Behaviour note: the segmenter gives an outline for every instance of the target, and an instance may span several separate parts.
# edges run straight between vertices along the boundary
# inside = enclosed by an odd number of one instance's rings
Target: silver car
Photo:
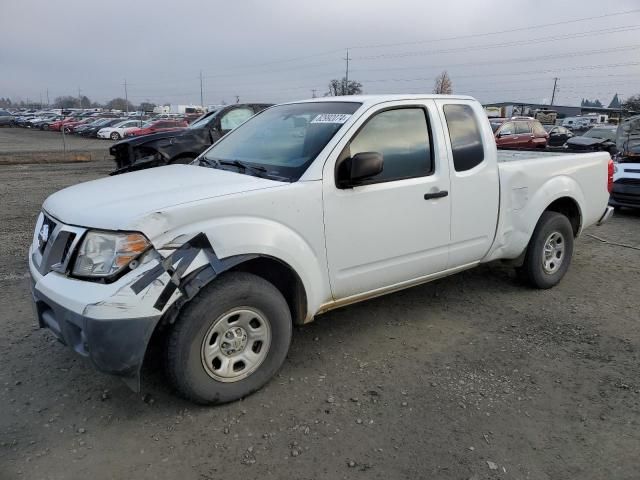
[[[10,113],[6,111],[0,110],[0,126],[12,126],[14,121],[14,116]]]

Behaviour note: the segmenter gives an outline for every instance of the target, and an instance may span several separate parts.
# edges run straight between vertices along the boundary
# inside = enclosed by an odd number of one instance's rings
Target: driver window
[[[365,152],[377,152],[382,154],[384,162],[383,171],[365,183],[376,183],[430,175],[433,171],[433,162],[429,127],[425,111],[418,107],[406,107],[384,111],[373,116],[360,130],[341,154],[341,158],[352,157],[358,153]]]
[[[235,128],[239,125],[247,120],[254,115],[253,110],[248,108],[237,108],[226,113],[221,119],[221,131],[227,132]]]

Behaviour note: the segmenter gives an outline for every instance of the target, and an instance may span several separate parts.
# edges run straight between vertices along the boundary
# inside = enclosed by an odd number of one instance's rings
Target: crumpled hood
[[[115,144],[110,148],[116,147],[121,144],[136,146],[142,145],[149,142],[157,140],[175,137],[188,133],[186,128],[176,127],[176,130],[168,130],[137,136],[128,137],[120,142]],[[139,128],[137,127],[127,127],[130,128]]]
[[[47,198],[43,205],[44,210],[57,219],[67,224],[85,227],[112,230],[134,229],[144,218],[163,209],[185,203],[244,192],[287,185],[287,183],[217,169],[191,165],[169,165],[105,178],[83,183],[66,188],[53,194]]]
[[[610,141],[603,138],[593,137],[575,136],[567,140],[567,144],[573,146],[577,146],[586,147],[593,146],[605,143]]]

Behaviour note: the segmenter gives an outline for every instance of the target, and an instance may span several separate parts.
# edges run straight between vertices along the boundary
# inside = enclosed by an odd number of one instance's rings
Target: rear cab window
[[[448,129],[451,146],[454,167],[457,172],[461,172],[469,170],[477,166],[483,162],[484,158],[484,147],[479,126],[473,110],[470,105],[458,104],[444,105],[443,109]],[[502,127],[501,132],[508,125],[513,126],[513,123],[507,123]]]

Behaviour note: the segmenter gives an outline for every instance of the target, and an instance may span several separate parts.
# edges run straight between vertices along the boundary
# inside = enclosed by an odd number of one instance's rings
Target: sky
[[[325,95],[329,80],[345,76],[347,51],[349,56],[349,78],[362,83],[364,93],[431,93],[436,75],[446,69],[452,81],[454,93],[472,95],[484,103],[502,101],[549,102],[557,78],[555,105],[579,105],[582,98],[599,99],[607,105],[616,92],[623,98],[640,92],[640,2],[636,0],[511,0],[449,0],[440,3],[421,0],[324,0],[317,2],[298,0],[238,0],[234,2],[207,0],[63,0],[0,0],[0,97],[35,101],[65,95],[83,95],[100,102],[126,95],[135,104],[145,101],[161,104],[201,104],[201,79],[204,105],[253,101],[274,103]]]

